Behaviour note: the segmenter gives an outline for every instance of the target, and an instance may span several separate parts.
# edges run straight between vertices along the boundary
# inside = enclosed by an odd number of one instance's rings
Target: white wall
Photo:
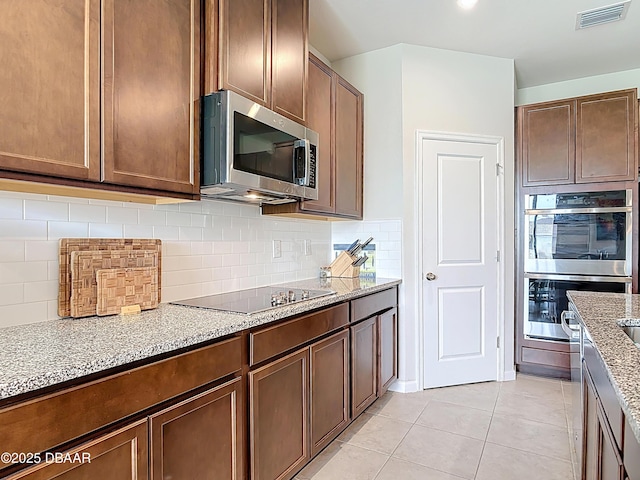
[[[400,389],[414,390],[421,386],[419,358],[419,323],[421,316],[415,305],[423,282],[416,276],[417,240],[417,195],[415,183],[416,154],[415,147],[416,130],[492,135],[505,138],[505,244],[507,248],[503,264],[506,272],[504,360],[508,375],[514,370],[513,266],[514,188],[514,66],[511,60],[408,45],[397,45],[335,62],[332,66],[365,94],[365,111],[375,109],[375,114],[366,113],[365,134],[365,221],[381,210],[387,218],[399,217],[402,221],[402,284],[400,292]],[[396,92],[399,72],[401,80],[400,90]],[[370,205],[376,205],[375,211],[366,209]]]
[[[518,89],[516,96],[516,105],[522,105],[541,102],[618,90],[633,88],[640,88],[640,69],[630,70],[576,79],[533,87]]]
[[[327,222],[283,219],[278,217],[260,216],[259,207],[206,200],[198,202],[159,206],[7,192],[0,192],[0,327],[37,322],[57,318],[58,272],[58,239],[67,237],[150,238],[163,239],[162,301],[166,302],[198,296],[302,279],[317,277],[320,265],[326,265],[331,257],[331,225]],[[272,243],[274,239],[281,241],[282,258],[272,259]],[[311,240],[311,255],[303,255],[304,240]]]

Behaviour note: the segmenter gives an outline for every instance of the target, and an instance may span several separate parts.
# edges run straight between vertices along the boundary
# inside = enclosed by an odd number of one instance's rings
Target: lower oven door
[[[570,336],[563,329],[561,319],[562,312],[568,310],[567,290],[583,290],[600,292],[631,293],[631,277],[611,277],[591,276],[535,274],[529,273],[524,275],[524,334],[526,338],[569,342]]]

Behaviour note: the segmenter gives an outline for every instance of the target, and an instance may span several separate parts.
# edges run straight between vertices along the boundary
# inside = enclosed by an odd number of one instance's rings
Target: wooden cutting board
[[[77,317],[96,315],[97,311],[97,282],[96,271],[104,269],[113,269],[151,267],[158,267],[158,252],[154,250],[99,250],[95,251],[71,251],[71,276],[70,316]]]
[[[100,316],[121,313],[123,307],[134,305],[138,305],[141,310],[152,309],[158,307],[158,267],[143,267],[141,268],[118,268],[97,270],[96,274],[97,290],[97,304],[96,313]]]
[[[59,285],[58,308],[58,315],[62,317],[70,316],[71,280],[70,258],[72,251],[124,250],[132,251],[141,250],[156,250],[158,254],[158,300],[161,301],[162,253],[162,242],[158,239],[115,239],[93,238],[64,238],[60,240],[59,263]]]

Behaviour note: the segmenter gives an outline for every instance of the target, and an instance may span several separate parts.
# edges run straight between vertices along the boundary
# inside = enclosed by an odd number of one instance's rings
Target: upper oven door
[[[525,250],[525,271],[531,273],[594,275],[617,276],[631,276],[632,237],[631,189],[611,192],[529,195],[525,195],[525,223],[524,228]]]

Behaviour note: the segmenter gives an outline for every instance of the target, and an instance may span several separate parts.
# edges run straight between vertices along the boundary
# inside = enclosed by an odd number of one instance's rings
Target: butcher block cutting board
[[[118,269],[152,267],[158,267],[158,251],[144,250],[136,250],[132,251],[122,250],[98,250],[96,251],[71,251],[71,284],[70,313],[72,317],[83,317],[97,314],[97,271],[107,269]]]
[[[62,317],[66,317],[71,315],[71,308],[70,304],[71,294],[71,252],[76,251],[122,250],[128,251],[147,250],[157,251],[158,257],[157,263],[158,271],[158,300],[161,301],[162,251],[162,245],[161,240],[155,239],[114,239],[92,238],[64,238],[60,240],[59,263],[59,282],[58,315]]]
[[[152,309],[158,307],[158,267],[143,267],[141,268],[121,268],[96,270],[97,292],[97,308],[96,313],[100,316],[105,315],[118,314],[122,312],[123,307],[133,306],[139,306],[141,310]]]

